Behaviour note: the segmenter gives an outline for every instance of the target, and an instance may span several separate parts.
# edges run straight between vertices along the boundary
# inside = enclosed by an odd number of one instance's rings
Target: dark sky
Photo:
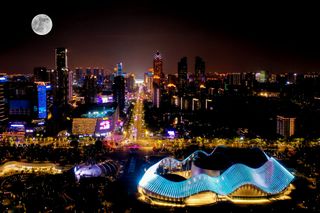
[[[62,46],[69,48],[69,67],[73,68],[77,66],[88,67],[100,66],[110,71],[117,62],[123,61],[125,71],[137,73],[139,78],[152,64],[152,57],[155,51],[159,50],[163,56],[165,73],[177,73],[177,61],[184,56],[188,56],[189,72],[193,72],[194,62],[194,57],[198,55],[204,58],[208,71],[253,71],[264,69],[275,72],[302,71],[318,71],[320,66],[320,35],[319,31],[320,15],[315,5],[287,3],[280,4],[272,1],[258,1],[246,4],[229,1],[214,4],[209,1],[152,0],[148,1],[138,0],[92,0],[88,1],[59,0],[55,1],[32,1],[32,3],[22,3],[18,1],[12,1],[8,4],[1,3],[0,22],[0,72],[15,73],[32,73],[33,67],[38,66],[46,66],[54,69],[54,48]],[[40,12],[49,15],[53,21],[53,29],[47,36],[40,36],[34,33],[31,28],[31,19]]]

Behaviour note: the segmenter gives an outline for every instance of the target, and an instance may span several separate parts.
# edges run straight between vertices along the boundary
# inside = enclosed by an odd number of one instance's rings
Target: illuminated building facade
[[[199,85],[205,82],[205,63],[201,57],[197,56],[195,59],[195,81],[196,85]]]
[[[148,92],[151,93],[153,90],[153,71],[149,71],[145,73],[144,76],[144,83],[146,87]]]
[[[138,186],[138,190],[141,196],[140,199],[155,205],[178,206],[195,206],[211,204],[224,201],[230,201],[236,203],[247,203],[268,202],[279,199],[289,199],[289,194],[292,187],[291,182],[295,177],[275,159],[266,155],[264,152],[258,149],[246,149],[218,147],[210,154],[203,151],[196,151],[184,160],[180,161],[169,157],[163,159],[149,168],[140,181]],[[250,163],[247,159],[251,159]]]
[[[110,160],[106,160],[106,161],[96,164],[90,165],[92,164],[84,164],[78,165],[73,169],[74,173],[75,176],[78,181],[82,178],[89,178],[102,176],[109,177],[109,176],[116,177],[118,174],[120,170],[120,164],[117,162]]]
[[[242,75],[241,73],[228,73],[228,83],[231,85],[235,85],[239,86],[241,85]]]
[[[135,75],[132,73],[128,75],[127,76],[125,80],[126,82],[126,90],[129,92],[133,92],[135,87]]]
[[[162,57],[159,51],[157,51],[154,56],[153,64],[154,78],[154,82],[160,84],[160,82],[163,77],[163,64]]]
[[[153,106],[157,108],[161,107],[160,106],[161,90],[159,85],[155,83],[153,85],[153,94],[152,92],[153,100]]]
[[[277,116],[277,134],[278,134],[284,137],[289,137],[295,134],[295,119],[297,119],[293,117]]]
[[[93,104],[89,106],[83,106],[79,107],[75,113],[72,124],[72,133],[76,135],[91,136],[108,136],[114,131],[116,126],[119,119],[119,112],[117,104],[111,103],[107,103],[105,104]]]
[[[0,131],[1,133],[4,129],[6,125],[6,123],[8,119],[7,107],[6,100],[6,91],[8,79],[7,80],[7,75],[4,73],[0,73]]]

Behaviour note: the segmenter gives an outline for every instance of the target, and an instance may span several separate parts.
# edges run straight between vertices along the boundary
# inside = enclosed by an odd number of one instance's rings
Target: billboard
[[[114,127],[113,121],[112,118],[108,117],[104,117],[106,118],[101,118],[97,120],[96,131],[96,133],[101,134],[102,134],[113,131]]]

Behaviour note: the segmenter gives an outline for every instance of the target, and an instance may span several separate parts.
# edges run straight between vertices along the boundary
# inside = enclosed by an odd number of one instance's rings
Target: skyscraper
[[[67,62],[67,49],[65,48],[57,48],[55,53],[56,71],[56,85],[54,85],[55,92],[54,93],[55,104],[60,108],[62,107],[62,108],[68,104],[69,98],[69,83],[73,83],[72,82],[68,82],[69,76],[69,74]]]
[[[153,89],[153,70],[151,71],[149,71],[144,74],[144,83],[146,86],[148,92],[151,93],[152,93]]]
[[[97,77],[93,75],[86,75],[84,81],[83,87],[85,99],[85,103],[90,104],[94,103],[97,93]]]
[[[160,84],[160,82],[163,77],[163,64],[162,57],[159,51],[157,51],[154,56],[153,64],[154,74],[154,82]]]
[[[128,92],[132,92],[134,91],[135,83],[135,75],[133,73],[129,74],[126,78],[126,87]]]
[[[0,133],[5,128],[7,120],[8,120],[7,106],[5,100],[6,99],[5,95],[7,81],[7,77],[5,73],[0,73]]]
[[[295,119],[297,119],[293,117],[277,116],[277,134],[282,135],[284,137],[289,137],[295,134]]]
[[[205,63],[201,57],[197,56],[195,59],[195,81],[196,85],[198,85],[204,82],[205,82]]]
[[[122,113],[124,108],[125,102],[125,84],[124,77],[121,75],[117,75],[119,76],[115,76],[114,80],[113,89],[113,99],[118,105],[120,113]]]
[[[179,63],[178,61],[178,89],[180,93],[184,91],[184,89],[187,83],[187,57],[183,57],[180,61]]]
[[[117,65],[117,69],[115,74],[113,86],[113,99],[118,105],[120,113],[122,113],[124,108],[125,102],[125,81],[122,69],[122,63],[118,63]]]
[[[82,86],[84,82],[84,76],[85,76],[82,68],[76,67],[74,74],[74,78],[73,80],[75,81],[73,81],[75,85]]]
[[[160,106],[160,101],[161,93],[160,86],[158,84],[154,83],[153,86],[153,105],[154,107],[159,108]]]

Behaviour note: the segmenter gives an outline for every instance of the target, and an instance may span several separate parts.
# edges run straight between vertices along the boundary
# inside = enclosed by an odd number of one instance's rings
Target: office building
[[[68,103],[70,99],[70,95],[69,90],[70,88],[69,83],[72,84],[72,82],[69,82],[69,72],[68,67],[67,52],[68,52],[66,48],[57,48],[55,53],[56,73],[56,81],[54,85],[54,99],[55,103],[58,108],[64,108]]]
[[[287,137],[289,137],[295,134],[295,122],[296,118],[292,117],[279,116],[278,114],[277,119],[277,134],[278,134],[286,138]]]
[[[158,85],[163,77],[163,64],[162,57],[159,51],[157,51],[154,56],[153,63],[154,78],[154,82],[158,83]]]
[[[205,63],[201,57],[197,56],[195,59],[195,81],[196,85],[199,85],[205,82]]]
[[[8,115],[7,108],[6,99],[7,81],[8,83],[7,75],[4,73],[0,73],[0,132],[4,131],[6,125],[8,120]]]
[[[118,103],[120,113],[122,113],[125,105],[125,81],[123,75],[118,75],[114,77],[113,90],[113,100],[117,103]]]

